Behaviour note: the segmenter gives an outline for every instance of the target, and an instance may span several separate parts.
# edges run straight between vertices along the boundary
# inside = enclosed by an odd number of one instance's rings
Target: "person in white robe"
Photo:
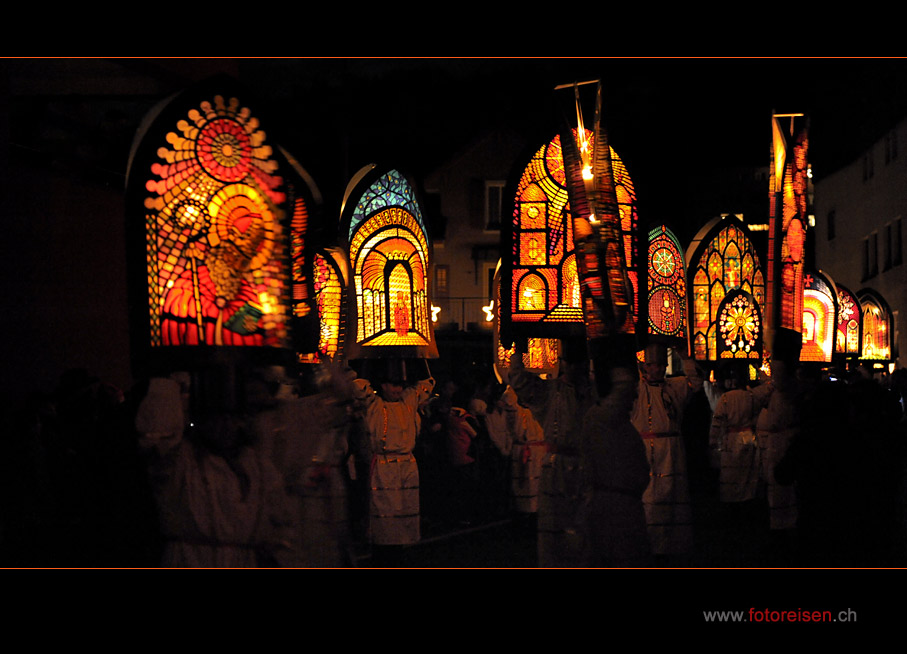
[[[404,386],[405,379],[387,378],[380,381],[380,393],[374,392],[370,382],[364,379],[355,380],[357,398],[362,410],[368,434],[370,455],[368,532],[371,544],[379,546],[398,546],[416,544],[421,538],[420,517],[419,468],[413,452],[421,426],[420,406],[428,400],[434,387],[434,379],[429,377],[410,386]]]
[[[638,395],[630,418],[644,442],[650,466],[650,481],[643,497],[653,555],[690,555],[693,545],[692,510],[685,448],[681,432],[684,410],[696,392],[702,388],[703,381],[693,361],[682,356],[683,375],[666,378],[667,352],[665,345],[653,344],[646,348],[642,374],[639,380]]]
[[[190,423],[188,412],[190,383],[189,374],[177,373],[171,376],[150,378],[148,391],[138,407],[135,422],[141,448],[146,456],[164,544],[161,567],[236,567],[286,566],[293,560],[287,497],[280,476],[267,455],[248,438],[251,432],[247,416],[225,411],[212,411],[206,415],[193,416],[194,425]]]

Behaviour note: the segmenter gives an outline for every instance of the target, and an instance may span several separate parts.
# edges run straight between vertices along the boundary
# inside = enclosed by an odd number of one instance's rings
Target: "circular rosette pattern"
[[[725,304],[719,317],[720,333],[728,350],[735,353],[742,351],[747,353],[754,349],[761,329],[760,321],[757,311],[752,303],[744,295],[738,295],[729,302]]]
[[[216,179],[227,183],[238,182],[247,176],[252,155],[252,147],[250,139],[243,125],[232,119],[220,118],[206,123],[202,128],[197,141],[197,154],[199,162],[206,172]]]

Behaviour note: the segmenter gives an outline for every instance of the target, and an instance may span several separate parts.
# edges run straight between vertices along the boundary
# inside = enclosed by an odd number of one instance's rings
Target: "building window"
[[[505,181],[485,181],[485,229],[492,231],[500,231]]]
[[[892,236],[893,232],[891,223],[885,224],[885,240],[883,244],[882,261],[882,268],[883,272],[888,270],[892,264]]]
[[[893,130],[886,135],[885,148],[885,163],[887,164],[897,158],[897,132]]]
[[[833,210],[828,212],[827,217],[827,240],[833,240],[835,237],[835,211]]]
[[[434,291],[437,296],[449,296],[449,285],[448,281],[449,277],[449,265],[435,265],[435,286]]]
[[[863,240],[863,249],[862,266],[863,274],[862,278],[864,281],[878,274],[878,234],[874,233]]]

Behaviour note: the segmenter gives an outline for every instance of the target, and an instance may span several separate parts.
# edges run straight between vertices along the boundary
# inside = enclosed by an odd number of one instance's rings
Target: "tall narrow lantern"
[[[317,363],[342,359],[345,334],[347,291],[349,280],[348,266],[345,253],[336,248],[326,248],[315,253],[313,259],[313,282],[315,303],[317,308],[319,333],[317,348],[310,352],[299,352],[300,363]]]
[[[860,303],[855,294],[842,285],[836,284],[838,310],[836,328],[835,353],[845,360],[859,357],[861,352],[862,340],[863,312]]]
[[[802,114],[775,114],[772,118],[772,139],[770,175],[769,238],[767,268],[767,301],[766,305],[767,333],[770,337],[780,329],[801,333],[803,310],[803,284],[807,222],[808,186],[808,119]]]
[[[646,310],[649,340],[664,342],[688,350],[687,315],[686,269],[683,253],[679,241],[673,232],[666,225],[660,225],[648,231],[647,269],[648,289]]]

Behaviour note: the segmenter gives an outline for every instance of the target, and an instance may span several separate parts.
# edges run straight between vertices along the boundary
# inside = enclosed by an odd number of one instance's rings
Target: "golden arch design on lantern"
[[[861,307],[863,319],[862,324],[862,346],[860,358],[864,360],[875,361],[891,361],[891,323],[890,312],[885,301],[876,293],[867,289],[858,292],[858,299]]]
[[[804,276],[802,336],[801,361],[810,361],[830,363],[835,349],[837,300],[837,295],[832,283],[821,273],[814,271]]]
[[[518,304],[519,311],[542,311],[547,308],[548,300],[548,291],[547,286],[544,280],[540,275],[533,273],[526,273],[519,282],[517,290]]]
[[[357,230],[357,236],[364,231],[373,230],[351,253],[357,302],[357,341],[363,345],[428,345],[430,341],[430,316],[425,283],[426,260],[424,235],[414,233],[411,228],[415,221],[403,210],[396,208],[377,214],[368,220]],[[409,228],[393,221],[402,218]],[[360,243],[359,239],[354,239],[354,243]]]

